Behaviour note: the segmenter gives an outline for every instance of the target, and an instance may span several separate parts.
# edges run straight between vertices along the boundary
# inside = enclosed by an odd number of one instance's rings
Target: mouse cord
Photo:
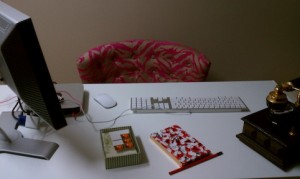
[[[79,105],[80,107],[80,109],[83,115],[87,120],[88,122],[92,124],[106,123],[113,122],[111,126],[107,127],[109,128],[113,127],[118,119],[127,115],[133,114],[131,113],[127,113],[126,115],[126,112],[131,111],[131,109],[127,109],[122,112],[116,117],[112,119],[104,121],[93,121],[91,116],[87,113],[85,111],[83,108],[83,106],[79,103],[75,101],[71,100],[67,100],[65,101],[70,101],[75,103]],[[99,131],[99,129],[98,129],[93,125],[94,129],[97,131]],[[75,119],[76,121],[76,116]]]
[[[118,119],[125,116],[132,114],[133,113],[127,113],[126,115],[126,112],[131,111],[131,109],[127,109],[122,112],[116,117],[110,120],[102,121],[92,121],[89,115],[88,115],[83,112],[84,115],[88,121],[89,122],[92,124],[102,123],[106,123],[113,122],[108,128],[109,128],[113,127]]]
[[[89,123],[93,124],[102,123],[106,123],[113,122],[111,126],[109,128],[113,127],[118,119],[122,117],[133,113],[124,114],[127,112],[132,110],[131,109],[127,109],[122,112],[116,117],[110,120],[104,121],[94,121],[92,120],[90,115],[85,112],[82,105],[78,99],[74,98],[71,94],[66,91],[59,91],[60,93],[64,93],[70,97],[71,97],[71,100],[64,100],[66,101],[70,101],[80,106],[80,109],[82,113],[85,117]],[[73,114],[73,115],[76,121],[77,114]],[[93,125],[96,130],[98,131],[98,129],[96,129],[94,125]]]

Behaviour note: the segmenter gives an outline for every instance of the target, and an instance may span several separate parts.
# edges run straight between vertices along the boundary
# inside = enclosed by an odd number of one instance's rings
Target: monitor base
[[[39,140],[24,138],[23,137],[20,131],[16,130],[15,128],[16,124],[16,120],[12,117],[11,112],[2,112],[2,113],[0,117],[0,153],[6,153],[24,156],[42,159],[49,160],[53,155],[59,146],[58,144],[51,142]]]

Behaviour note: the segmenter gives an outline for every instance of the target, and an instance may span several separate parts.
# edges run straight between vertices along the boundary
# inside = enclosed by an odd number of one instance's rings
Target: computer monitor
[[[65,118],[63,113],[50,75],[36,34],[34,28],[31,18],[18,10],[0,1],[0,74],[3,80],[18,97],[38,116],[56,129],[59,129],[67,125]],[[11,147],[21,142],[17,141],[12,145],[12,137],[6,142],[0,141],[0,152],[5,152],[12,153],[40,158],[46,158],[39,155],[45,155],[38,152],[45,152],[38,149],[44,150],[43,146],[37,143],[36,146],[27,146],[30,145],[35,145],[30,142],[23,142],[24,137],[19,139],[23,141],[21,144],[26,146],[19,146],[25,150],[29,147],[36,148],[38,154],[27,154],[28,151],[10,151]],[[5,133],[14,133],[13,129],[9,129],[6,124],[12,122],[7,119],[0,119],[0,139],[9,137],[8,134],[2,134]],[[51,143],[50,150],[56,150],[57,145],[53,146]],[[6,115],[2,116],[2,118],[11,118]],[[46,141],[41,141],[39,142],[43,143]],[[20,149],[12,149],[16,150]]]

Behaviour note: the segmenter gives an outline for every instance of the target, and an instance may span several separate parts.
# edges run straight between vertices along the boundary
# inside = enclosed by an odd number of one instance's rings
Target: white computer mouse
[[[94,96],[94,100],[100,104],[102,106],[107,109],[114,107],[117,105],[117,102],[109,95],[105,93],[100,93],[102,94],[98,94]]]

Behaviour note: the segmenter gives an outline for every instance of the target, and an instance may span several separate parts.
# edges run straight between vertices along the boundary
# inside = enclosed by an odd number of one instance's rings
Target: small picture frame
[[[137,165],[141,163],[141,152],[132,129],[131,126],[123,126],[125,127],[109,128],[100,130],[100,134],[102,145],[103,150],[105,158],[105,163],[106,169],[109,169],[129,166],[133,165]]]

